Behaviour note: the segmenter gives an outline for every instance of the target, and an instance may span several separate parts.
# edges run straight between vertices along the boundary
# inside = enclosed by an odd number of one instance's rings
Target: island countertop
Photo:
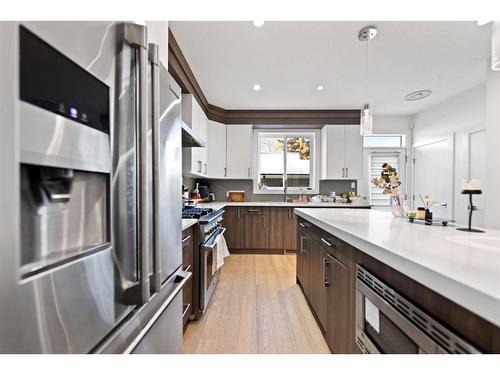
[[[297,208],[293,211],[299,216],[369,255],[494,324],[500,327],[500,231],[488,230],[484,233],[472,233],[456,231],[456,226],[428,226],[410,222],[401,218],[395,218],[389,213],[373,210],[338,209],[334,210],[319,208]]]

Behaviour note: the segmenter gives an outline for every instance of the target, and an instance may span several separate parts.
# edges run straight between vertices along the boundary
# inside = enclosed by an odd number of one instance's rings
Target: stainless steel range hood
[[[197,137],[189,126],[183,122],[182,123],[182,147],[204,147],[206,146],[204,141]]]

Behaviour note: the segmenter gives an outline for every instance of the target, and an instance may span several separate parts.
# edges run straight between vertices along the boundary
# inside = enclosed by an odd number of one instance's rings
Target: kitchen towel
[[[224,263],[224,258],[230,255],[228,247],[225,239],[223,235],[219,235],[217,241],[217,263],[217,269],[219,269]]]

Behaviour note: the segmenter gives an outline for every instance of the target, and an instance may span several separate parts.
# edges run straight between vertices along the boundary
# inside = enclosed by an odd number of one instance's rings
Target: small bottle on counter
[[[417,219],[419,219],[424,220],[426,216],[426,209],[423,207],[418,207],[417,210],[417,216],[416,214]]]
[[[433,215],[431,211],[428,210],[430,209],[426,209],[425,212],[425,224],[428,225],[432,225]]]

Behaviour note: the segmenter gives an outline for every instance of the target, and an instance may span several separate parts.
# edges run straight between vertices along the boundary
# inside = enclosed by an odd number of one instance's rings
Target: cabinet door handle
[[[260,211],[259,209],[248,209],[248,212],[257,213],[261,212]]]
[[[307,238],[306,236],[302,236],[301,234],[300,241],[301,241],[300,244],[300,253],[303,255],[307,255],[307,253],[304,248],[304,243]]]
[[[227,177],[227,167],[225,167],[224,170],[224,177]]]
[[[303,223],[299,222],[299,226],[303,228],[309,228],[309,225],[307,225]]]
[[[326,239],[322,238],[321,237],[321,241],[325,244],[330,247],[335,247],[335,245],[327,241]]]
[[[202,161],[197,161],[198,166],[197,171],[198,173],[202,173]]]
[[[208,174],[208,165],[206,164],[204,164],[205,171],[204,174]]]
[[[328,276],[327,267],[328,267],[330,263],[327,257],[323,258],[323,278],[325,288],[330,286],[330,281],[328,280]]]
[[[348,168],[346,168],[346,176],[344,177],[348,177]]]
[[[342,177],[345,177],[345,168],[342,168]]]
[[[248,167],[248,177],[251,177],[251,169],[252,168]]]
[[[182,239],[182,243],[184,243],[190,239],[191,237],[191,235],[190,235],[186,236],[186,237]]]

